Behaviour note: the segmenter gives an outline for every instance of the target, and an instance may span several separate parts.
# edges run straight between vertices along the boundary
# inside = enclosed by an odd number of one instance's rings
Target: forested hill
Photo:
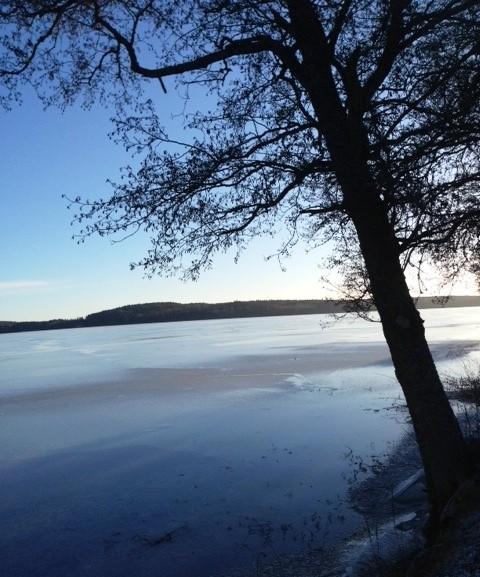
[[[55,329],[147,323],[251,317],[291,315],[333,313],[340,313],[349,309],[349,303],[345,301],[319,300],[260,300],[256,301],[238,301],[222,303],[190,303],[186,304],[170,302],[161,302],[129,305],[99,312],[75,319],[57,319],[46,321],[32,321],[22,322],[0,321],[0,333]],[[420,308],[449,307],[480,306],[480,296],[452,296],[447,302],[427,297],[420,297],[417,303]]]

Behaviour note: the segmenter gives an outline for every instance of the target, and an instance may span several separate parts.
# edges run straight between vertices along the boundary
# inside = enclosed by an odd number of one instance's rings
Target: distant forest
[[[342,313],[351,309],[351,303],[347,301],[321,300],[258,300],[256,301],[237,301],[222,303],[188,303],[162,302],[128,305],[98,312],[74,319],[57,319],[45,321],[28,321],[22,322],[0,321],[0,333],[88,327],[164,322],[271,316],[315,314]],[[425,297],[419,297],[416,304],[420,308],[480,306],[480,296],[453,296],[448,299]]]

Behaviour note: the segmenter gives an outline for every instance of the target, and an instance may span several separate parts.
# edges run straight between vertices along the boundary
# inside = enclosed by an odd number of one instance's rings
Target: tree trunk
[[[372,295],[380,316],[385,337],[389,347],[397,378],[403,390],[411,417],[425,470],[432,514],[431,518],[434,525],[445,504],[469,473],[470,467],[467,448],[457,421],[441,383],[425,337],[423,322],[411,297],[400,262],[399,248],[393,227],[389,221],[387,208],[377,189],[368,167],[369,144],[360,111],[347,113],[336,88],[331,66],[331,51],[321,22],[311,0],[287,0],[292,26],[302,58],[293,72],[307,91],[318,121],[319,132],[325,140],[343,195],[344,205],[356,229],[369,278]]]
[[[358,202],[351,204],[349,212],[355,225],[371,285],[371,292],[381,320],[384,334],[389,347],[397,378],[403,390],[414,428],[425,471],[431,507],[431,522],[435,525],[444,506],[460,484],[470,473],[470,463],[466,445],[456,418],[445,393],[425,337],[423,322],[410,295],[399,259],[398,246],[381,199],[368,195],[357,195]]]

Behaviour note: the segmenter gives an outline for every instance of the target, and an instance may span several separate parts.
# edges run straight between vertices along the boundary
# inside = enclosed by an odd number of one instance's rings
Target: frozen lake
[[[352,472],[347,453],[365,456],[383,453],[400,438],[406,427],[397,411],[388,409],[401,399],[378,324],[347,318],[337,321],[322,315],[312,315],[106,327],[0,335],[0,513],[2,524],[0,547],[1,577],[201,577],[216,576],[238,566],[252,567],[276,554],[300,552],[348,535],[360,521],[350,509],[344,498]],[[479,358],[480,308],[422,310],[429,338],[441,371],[457,367],[466,357]]]

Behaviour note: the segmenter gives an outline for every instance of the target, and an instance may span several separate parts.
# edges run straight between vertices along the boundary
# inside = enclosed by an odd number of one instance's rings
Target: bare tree
[[[45,103],[65,106],[80,98],[86,106],[98,100],[117,106],[116,125],[118,137],[144,157],[139,169],[128,169],[109,199],[87,202],[78,198],[78,222],[85,223],[81,235],[148,231],[152,246],[140,264],[151,273],[177,273],[194,277],[211,264],[215,253],[234,246],[241,250],[252,236],[272,233],[278,221],[291,233],[279,251],[287,252],[300,236],[314,243],[335,241],[333,262],[343,267],[349,284],[372,296],[378,310],[399,383],[407,401],[426,473],[434,523],[448,499],[470,472],[470,461],[464,440],[443,389],[425,337],[422,320],[409,293],[404,273],[407,266],[429,258],[453,278],[459,270],[479,271],[480,196],[479,192],[480,80],[480,8],[478,0],[5,0],[0,7],[2,28],[0,68],[2,102],[6,107],[21,94],[21,82],[33,86]],[[161,124],[161,94],[167,87],[195,95],[201,87],[208,96],[195,113],[184,116],[185,143],[168,137]],[[157,83],[160,114],[144,89],[148,79]]]

